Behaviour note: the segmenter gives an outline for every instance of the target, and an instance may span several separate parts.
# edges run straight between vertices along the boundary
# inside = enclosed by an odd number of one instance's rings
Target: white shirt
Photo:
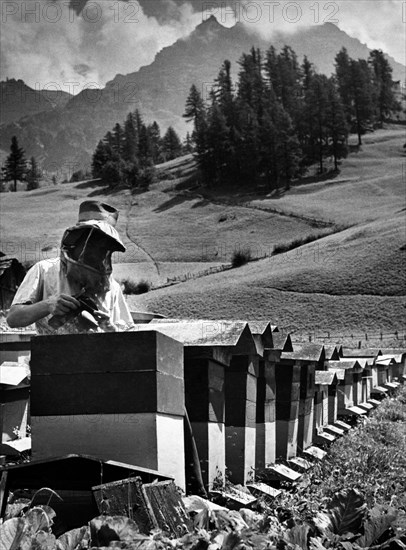
[[[18,289],[13,301],[12,305],[33,304],[41,301],[56,295],[62,294],[73,295],[65,274],[62,269],[60,258],[54,258],[40,261],[30,268]],[[133,325],[132,318],[129,309],[122,293],[120,285],[111,276],[110,283],[110,288],[107,292],[103,300],[96,300],[100,310],[110,315],[110,322],[114,324],[118,329],[126,329]],[[75,319],[56,330],[49,326],[47,321],[52,315],[46,317],[41,319],[36,322],[36,327],[39,334],[64,334],[73,332],[77,332]]]

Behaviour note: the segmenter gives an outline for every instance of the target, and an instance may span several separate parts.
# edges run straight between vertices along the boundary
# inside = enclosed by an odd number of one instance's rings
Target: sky
[[[271,40],[273,32],[280,30],[294,33],[303,25],[333,22],[349,34],[372,48],[379,48],[405,64],[406,1],[400,0],[299,0],[295,1],[281,0],[43,0],[1,0],[0,37],[0,62],[1,78],[20,78],[35,89],[63,90],[75,94],[87,87],[102,87],[117,74],[127,74],[151,63],[159,50],[186,36],[202,21],[213,15],[225,26],[232,26],[238,20],[254,33],[259,33]]]

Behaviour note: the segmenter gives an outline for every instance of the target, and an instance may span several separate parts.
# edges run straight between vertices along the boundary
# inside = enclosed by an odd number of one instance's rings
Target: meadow
[[[81,201],[90,198],[107,201],[121,210],[118,227],[128,251],[114,257],[116,279],[146,280],[156,288],[176,278],[192,279],[156,289],[142,295],[127,297],[132,309],[147,309],[172,316],[224,318],[266,318],[297,335],[311,331],[390,332],[405,330],[405,207],[405,170],[404,129],[393,126],[364,136],[364,145],[359,149],[354,146],[349,156],[342,161],[339,174],[296,182],[289,191],[277,193],[230,193],[220,189],[206,189],[198,186],[194,159],[189,155],[157,167],[158,179],[148,191],[133,193],[128,189],[110,189],[91,182],[60,184],[29,192],[5,193],[1,195],[1,250],[29,262],[56,255],[64,228],[76,223],[78,207]],[[253,261],[239,268],[195,278],[200,273],[230,265],[235,250],[249,250]],[[318,239],[278,255],[272,255],[275,245],[289,246],[294,241],[302,242],[310,236]]]

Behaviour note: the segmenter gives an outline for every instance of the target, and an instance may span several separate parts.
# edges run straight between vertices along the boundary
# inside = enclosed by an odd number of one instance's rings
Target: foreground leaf
[[[315,537],[310,537],[309,549],[312,550],[326,550],[325,546],[324,546],[319,538]]]
[[[42,531],[38,531],[34,536],[31,541],[31,550],[56,550],[57,546],[56,545],[56,537],[51,533],[46,532]]]
[[[356,542],[362,548],[368,548],[375,543],[377,543],[381,536],[390,528],[397,518],[397,509],[390,507],[376,506],[370,510],[368,519],[364,525],[364,535],[358,538]]]
[[[26,513],[24,517],[26,522],[27,528],[32,532],[30,533],[35,533],[41,530],[48,531],[53,523],[52,518],[56,515],[54,511],[49,507],[42,507],[38,506],[31,509]]]
[[[11,519],[11,518],[20,516],[22,512],[26,510],[28,507],[30,503],[29,499],[22,498],[16,500],[12,503],[7,505],[5,516],[5,520]]]
[[[75,550],[83,540],[88,540],[89,536],[89,530],[87,526],[82,526],[84,527],[74,529],[67,532],[60,536],[57,540],[57,546],[58,550]]]
[[[296,525],[292,528],[287,530],[285,536],[286,541],[302,549],[308,549],[308,536],[310,528],[306,523],[301,525]]]
[[[0,527],[0,550],[17,550],[24,535],[25,521],[23,518],[13,518],[4,522]]]
[[[352,489],[347,491],[345,490],[337,494],[332,500],[329,507],[329,514],[331,521],[333,532],[338,535],[343,535],[346,533],[357,533],[360,531],[366,508],[362,494],[356,490]]]
[[[124,516],[100,516],[91,520],[89,524],[90,528],[91,542],[92,546],[108,546],[111,541],[129,541],[134,539],[135,535],[139,535],[139,530],[137,524],[132,520]]]

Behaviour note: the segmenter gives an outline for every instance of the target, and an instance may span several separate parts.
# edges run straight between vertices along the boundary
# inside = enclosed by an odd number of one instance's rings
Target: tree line
[[[33,190],[38,188],[42,177],[42,173],[38,166],[36,159],[32,156],[28,162],[26,158],[24,149],[20,147],[16,136],[13,136],[11,142],[10,153],[7,157],[5,162],[1,169],[1,190],[4,190],[4,182],[13,182],[13,192],[17,191],[17,182],[19,181],[26,182],[26,190]]]
[[[186,103],[184,117],[193,123],[192,142],[203,180],[208,185],[223,184],[266,185],[273,190],[283,183],[287,189],[292,179],[304,174],[308,166],[317,163],[319,174],[325,171],[326,157],[331,157],[337,172],[340,160],[347,155],[349,131],[358,134],[358,144],[362,145],[362,137],[368,129],[381,125],[390,115],[392,111],[401,109],[393,93],[392,69],[381,50],[372,50],[368,60],[352,59],[344,47],[335,58],[335,74],[329,77],[319,73],[305,55],[301,65],[293,48],[286,46],[278,53],[271,45],[264,55],[259,49],[254,48],[240,57],[237,85],[232,82],[230,61],[225,60],[210,92],[208,100],[204,100],[196,86],[192,85]]]
[[[169,126],[165,134],[161,138],[160,128],[156,121],[149,125],[145,124],[139,110],[128,113],[124,124],[116,123],[112,131],[107,132],[103,139],[99,141],[92,159],[92,174],[94,178],[101,178],[105,183],[112,185],[123,183],[133,187],[148,187],[154,176],[154,165],[177,157],[191,150],[190,138],[187,137],[186,144],[182,145],[180,138],[173,127]]]

